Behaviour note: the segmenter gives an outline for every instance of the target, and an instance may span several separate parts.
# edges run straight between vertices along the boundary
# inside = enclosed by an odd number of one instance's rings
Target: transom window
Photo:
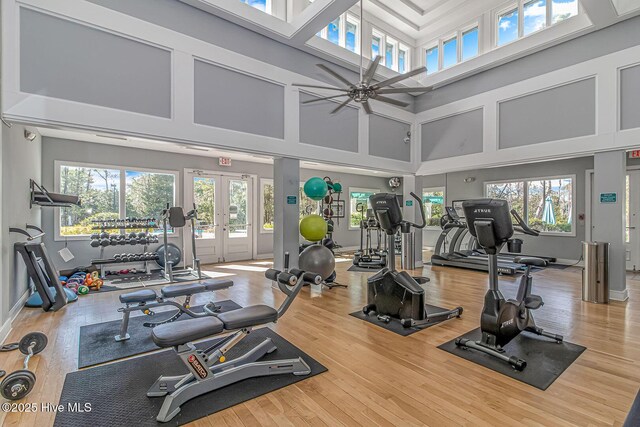
[[[160,220],[161,213],[168,203],[174,207],[176,200],[176,191],[177,173],[168,171],[139,170],[119,167],[79,164],[59,163],[56,169],[57,177],[57,191],[63,194],[78,195],[82,202],[82,206],[59,208],[59,214],[56,226],[56,235],[61,238],[76,237],[83,238],[97,232],[92,229],[94,220],[126,218],[155,218],[159,221],[155,232],[162,231]]]
[[[359,54],[360,50],[359,30],[360,22],[358,17],[349,13],[344,13],[332,21],[316,35],[350,51]]]
[[[578,15],[579,11],[578,0],[519,0],[519,1],[500,11],[496,15],[496,45],[501,46],[565,20],[573,16]]]
[[[444,36],[429,46],[425,50],[425,63],[428,75],[447,68],[474,57],[478,55],[479,51],[479,29],[477,23],[459,30],[455,33]]]
[[[575,199],[574,176],[561,176],[559,177],[547,177],[522,180],[485,183],[485,196],[491,198],[504,199],[508,201],[511,208],[516,210],[530,227],[548,234],[569,235],[575,235],[574,223]]]
[[[269,14],[272,14],[272,4],[271,0],[239,0],[243,3]]]
[[[372,33],[371,56],[373,60],[377,56],[381,56],[380,64],[385,66],[388,68],[403,74],[410,70],[410,48],[394,38],[374,29]]]

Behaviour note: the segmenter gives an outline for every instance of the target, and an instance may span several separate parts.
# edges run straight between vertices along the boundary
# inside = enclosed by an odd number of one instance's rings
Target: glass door
[[[252,182],[249,177],[230,177],[224,176],[222,179],[222,194],[223,200],[222,215],[222,224],[224,236],[223,247],[224,261],[233,261],[251,259],[253,249],[252,245],[253,241],[252,234]]]
[[[639,195],[640,187],[640,170],[632,170],[628,172],[626,179],[626,197],[625,216],[626,220],[625,237],[626,261],[626,266],[627,270],[636,270],[640,269],[640,205]]]
[[[193,200],[198,210],[198,219],[195,230],[196,240],[196,248],[197,254],[202,264],[221,262],[222,258],[221,243],[222,237],[219,231],[219,213],[216,209],[220,203],[217,199],[218,196],[217,185],[220,181],[220,176],[214,175],[205,175],[199,176],[197,175],[192,177],[193,193]],[[186,206],[185,209],[189,210],[190,206]],[[185,249],[189,246],[185,244]]]

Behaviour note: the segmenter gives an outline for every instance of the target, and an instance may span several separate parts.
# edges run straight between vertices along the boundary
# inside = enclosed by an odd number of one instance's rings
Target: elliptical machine
[[[498,270],[498,254],[506,242],[512,237],[514,230],[510,215],[511,214],[518,224],[517,230],[529,235],[538,236],[539,232],[529,228],[514,209],[510,213],[507,200],[493,199],[479,199],[463,201],[463,208],[467,219],[468,229],[488,255],[489,263],[489,289],[485,295],[483,311],[481,317],[481,325],[482,337],[480,341],[474,341],[459,338],[454,341],[456,345],[463,348],[469,348],[483,352],[508,363],[516,370],[523,371],[528,363],[516,356],[505,354],[503,347],[524,330],[553,339],[560,344],[563,340],[562,336],[547,332],[536,325],[531,311],[540,308],[544,303],[540,296],[531,294],[532,282],[530,271],[532,266],[547,266],[547,260],[533,257],[517,257],[516,262],[526,265],[526,270],[520,282],[515,300],[506,300],[499,289]]]
[[[362,268],[380,269],[386,266],[387,262],[387,253],[386,248],[381,248],[382,232],[378,222],[370,208],[368,210],[365,203],[357,203],[356,208],[357,212],[361,214],[360,227],[360,249],[354,253],[353,264]],[[375,248],[373,245],[372,232],[376,232],[377,236],[377,244]]]
[[[438,323],[461,315],[463,311],[462,307],[438,313],[428,313],[425,303],[425,292],[416,280],[405,271],[396,272],[395,263],[395,234],[399,229],[404,233],[409,233],[411,227],[422,229],[426,223],[424,208],[421,200],[416,194],[410,193],[420,207],[422,221],[420,225],[403,220],[401,207],[395,194],[382,193],[370,196],[370,201],[381,228],[386,233],[388,241],[388,261],[387,266],[368,279],[368,303],[363,309],[363,314],[377,313],[379,319],[387,322],[393,319],[399,320],[403,327],[423,326],[429,324]]]

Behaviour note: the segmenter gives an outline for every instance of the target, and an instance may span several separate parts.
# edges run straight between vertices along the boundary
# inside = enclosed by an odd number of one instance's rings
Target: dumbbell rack
[[[150,232],[157,224],[156,218],[149,218],[140,220],[125,218],[127,219],[107,220],[94,220],[93,223],[100,224],[92,227],[92,229],[103,233],[109,230],[120,230],[143,229],[148,236]],[[106,246],[100,246],[100,258],[91,261],[92,265],[98,266],[100,271],[100,277],[104,279],[106,277],[105,272],[105,267],[109,265],[118,264],[130,264],[143,262],[146,274],[151,274],[151,267],[150,260],[143,260],[131,261],[117,260],[113,258],[104,259],[104,250]],[[144,244],[142,253],[147,253],[148,244]]]

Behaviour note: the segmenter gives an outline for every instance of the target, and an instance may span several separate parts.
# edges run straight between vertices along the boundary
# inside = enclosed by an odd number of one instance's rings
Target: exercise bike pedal
[[[524,306],[528,309],[533,310],[535,310],[539,308],[544,305],[544,302],[540,296],[536,295],[530,295],[525,298],[523,302],[524,302]]]

